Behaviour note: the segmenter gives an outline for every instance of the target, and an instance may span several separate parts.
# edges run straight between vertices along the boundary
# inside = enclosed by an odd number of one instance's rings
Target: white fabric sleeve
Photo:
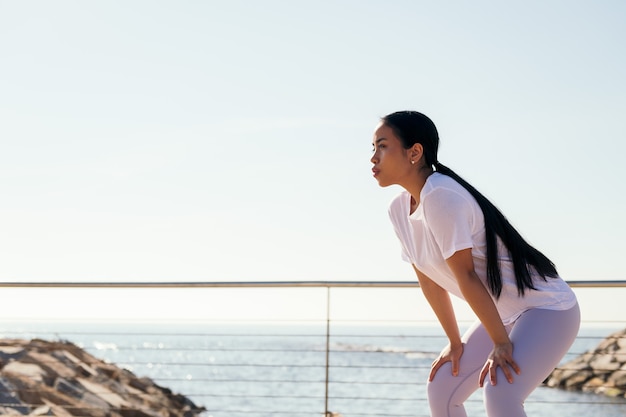
[[[412,264],[413,262],[409,257],[409,256],[405,247],[403,246],[405,245],[401,245],[401,259],[406,262]]]
[[[452,190],[444,188],[436,188],[424,197],[422,203],[423,204],[424,216],[427,226],[431,231],[444,259],[448,259],[457,251],[473,247],[472,231],[475,224],[475,214],[473,202],[467,197]]]
[[[402,213],[407,209],[405,208],[402,199],[402,194],[395,198],[390,205],[388,212],[395,233],[399,241],[401,249],[401,256],[402,260],[409,263],[413,263],[409,255],[407,247],[407,243],[405,240],[409,238],[410,234],[406,227],[406,219],[403,219]]]
[[[409,256],[405,241],[404,241],[403,237],[406,233],[403,235],[399,226],[396,222],[398,220],[392,216],[391,215],[391,219],[393,226],[394,231],[398,239],[401,249],[401,259],[406,262],[411,263],[412,263],[412,261]]]

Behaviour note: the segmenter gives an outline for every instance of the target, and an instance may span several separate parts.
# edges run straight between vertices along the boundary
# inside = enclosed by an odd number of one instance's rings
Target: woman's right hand
[[[452,376],[458,376],[459,372],[460,359],[463,353],[464,348],[464,344],[459,344],[453,346],[449,344],[440,354],[436,360],[432,364],[430,373],[429,377],[429,381],[433,380],[437,371],[438,371],[441,366],[450,361],[452,365]]]

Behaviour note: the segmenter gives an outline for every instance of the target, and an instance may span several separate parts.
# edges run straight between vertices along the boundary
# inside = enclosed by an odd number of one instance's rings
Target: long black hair
[[[500,295],[502,290],[502,282],[498,254],[497,236],[499,237],[508,250],[512,259],[518,292],[518,296],[523,296],[526,290],[535,290],[531,272],[531,267],[545,280],[549,277],[558,277],[555,265],[544,255],[528,243],[509,222],[499,209],[477,190],[452,170],[439,162],[437,158],[439,139],[437,130],[433,122],[424,114],[414,111],[400,111],[387,115],[380,120],[391,128],[402,143],[405,149],[409,149],[416,143],[421,143],[426,166],[433,167],[438,172],[452,178],[465,188],[475,199],[483,212],[485,227],[487,250],[487,281],[490,291],[497,299]]]

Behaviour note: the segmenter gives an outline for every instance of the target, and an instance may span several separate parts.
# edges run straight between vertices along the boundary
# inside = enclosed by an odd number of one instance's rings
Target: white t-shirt
[[[487,257],[484,217],[481,209],[471,194],[451,177],[435,172],[427,180],[420,194],[420,203],[414,213],[410,213],[411,195],[405,190],[391,202],[389,213],[396,233],[401,243],[403,259],[410,263],[444,289],[464,300],[454,275],[445,261],[459,250],[471,248],[476,272],[487,289],[486,261]],[[505,325],[513,322],[525,311],[532,308],[540,308],[554,310],[566,310],[576,305],[576,298],[570,287],[560,278],[547,277],[546,282],[538,274],[532,276],[536,290],[526,290],[524,296],[519,297],[512,262],[507,249],[498,238],[498,251],[502,280],[502,292],[498,299],[493,298],[502,320]]]

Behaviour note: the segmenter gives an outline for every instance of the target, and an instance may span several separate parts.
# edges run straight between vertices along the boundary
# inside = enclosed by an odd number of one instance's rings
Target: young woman
[[[403,259],[411,263],[424,294],[450,341],[432,364],[427,386],[431,417],[466,417],[463,402],[477,389],[484,386],[484,401],[488,417],[526,417],[523,405],[525,399],[551,372],[571,346],[579,329],[580,315],[576,298],[569,286],[558,276],[555,266],[547,257],[526,242],[495,206],[473,187],[437,160],[439,139],[436,127],[428,117],[415,111],[401,111],[383,117],[374,134],[373,174],[381,187],[398,184],[405,190],[390,203],[389,214],[402,248]],[[461,337],[450,299],[450,293],[467,301],[479,320]]]

